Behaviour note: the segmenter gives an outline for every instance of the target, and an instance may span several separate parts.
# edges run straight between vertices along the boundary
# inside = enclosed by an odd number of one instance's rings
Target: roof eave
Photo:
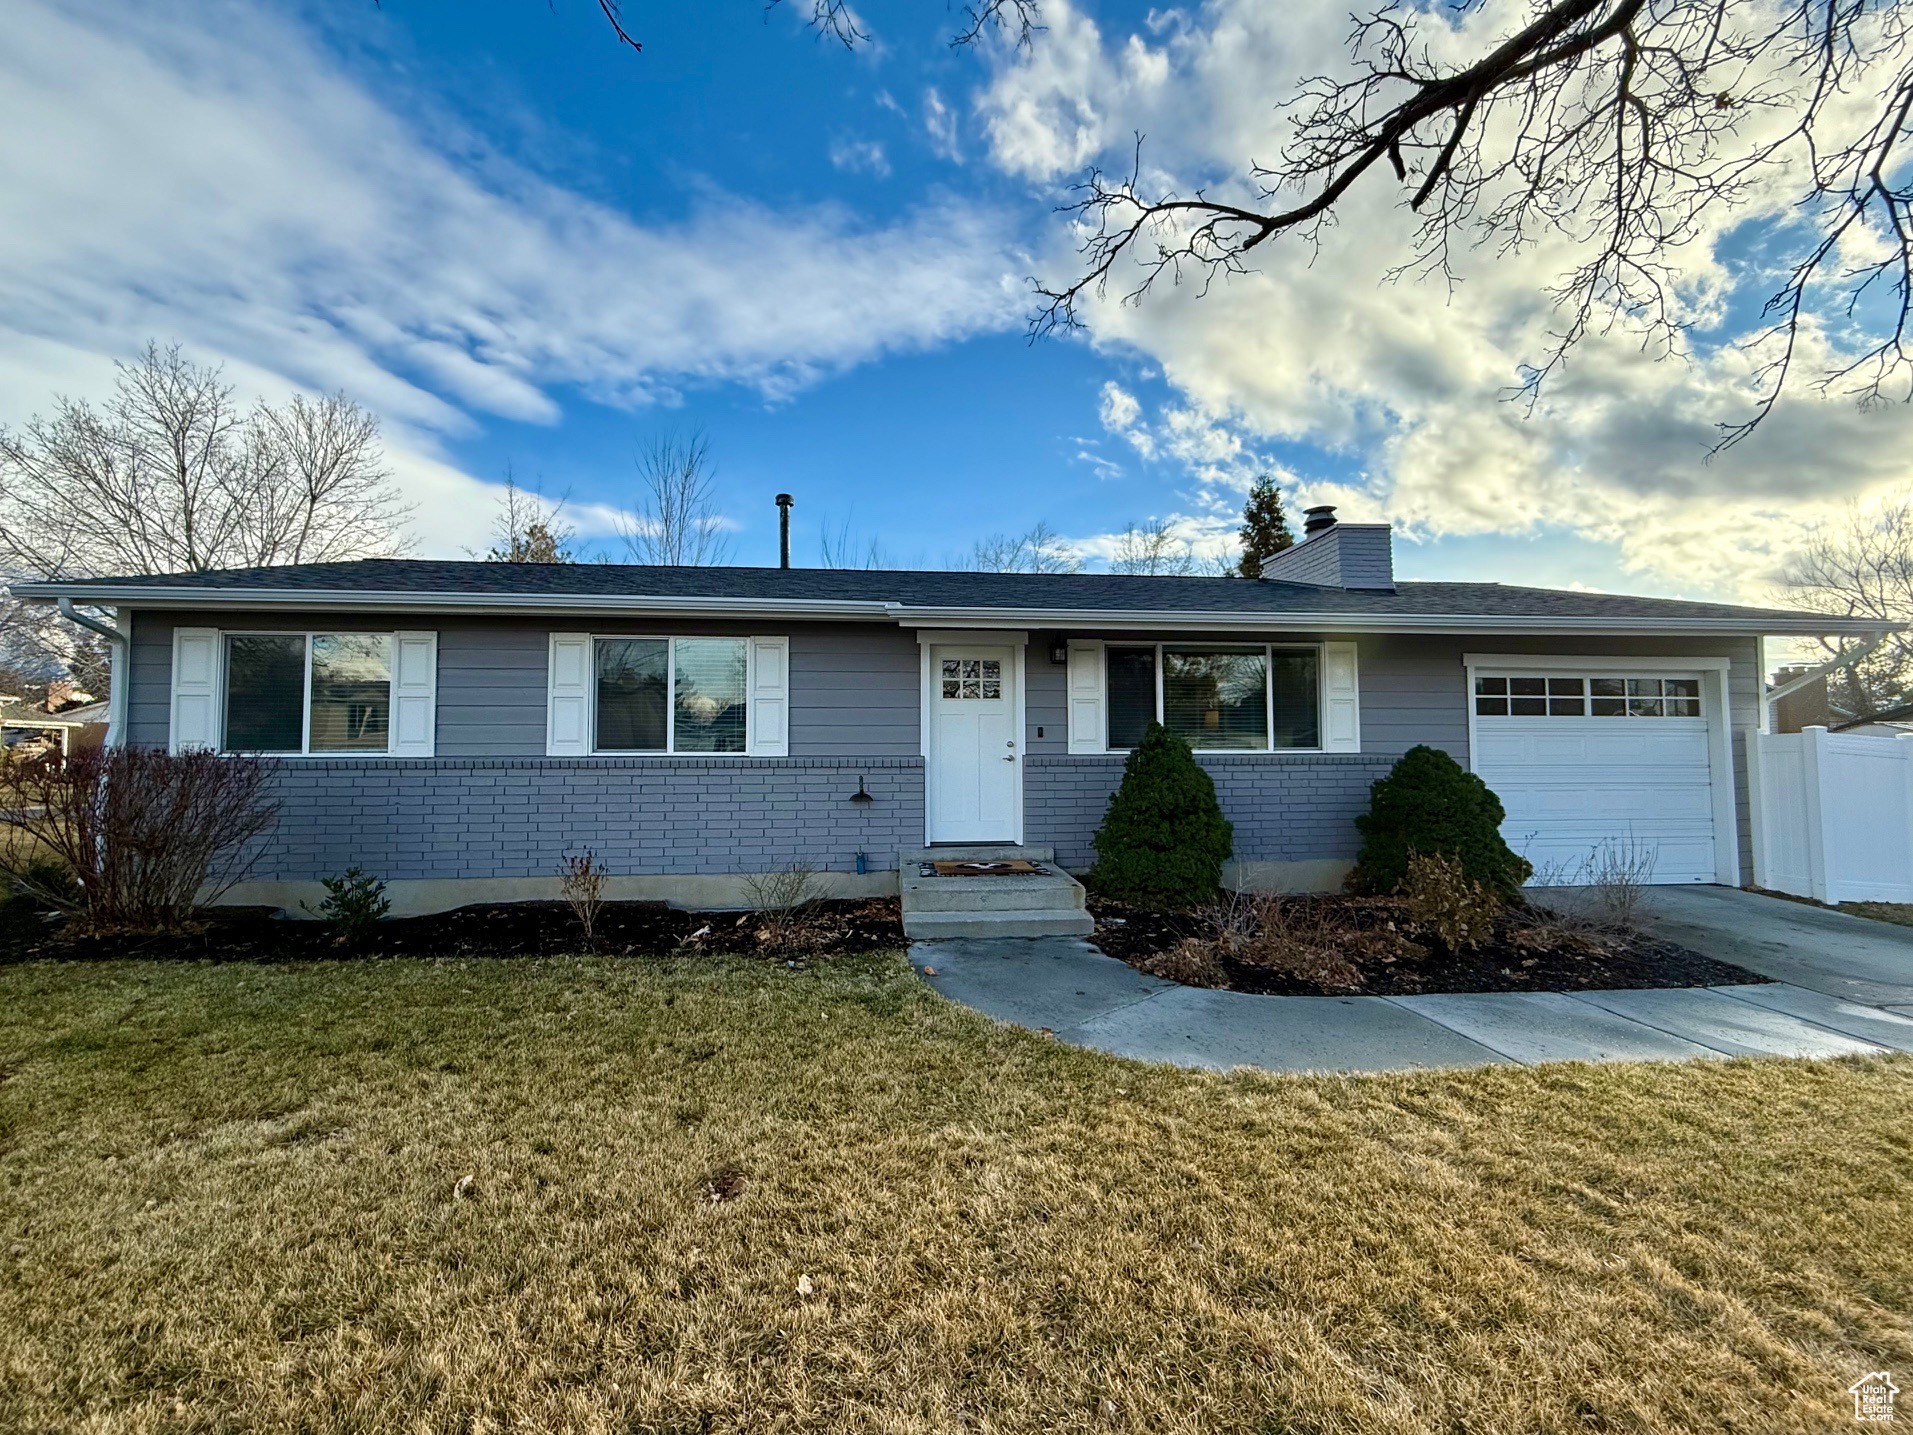
[[[46,602],[62,597],[89,604],[154,609],[245,609],[252,611],[406,612],[482,616],[632,614],[895,622],[901,626],[1132,631],[1171,629],[1342,632],[1639,634],[1669,636],[1787,636],[1866,635],[1900,630],[1904,625],[1864,618],[1754,613],[1733,617],[1643,616],[1470,615],[1324,611],[1248,612],[1229,610],[1126,610],[917,606],[874,600],[818,599],[761,600],[725,597],[310,590],[163,587],[135,584],[30,581],[11,585],[14,597]]]

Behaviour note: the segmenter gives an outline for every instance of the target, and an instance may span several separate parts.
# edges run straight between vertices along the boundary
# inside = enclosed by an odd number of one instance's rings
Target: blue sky
[[[1747,374],[1729,347],[1656,366],[1623,335],[1589,346],[1531,419],[1496,397],[1544,339],[1549,315],[1536,297],[1563,251],[1471,268],[1458,301],[1430,286],[1381,282],[1406,234],[1397,194],[1365,191],[1324,253],[1272,252],[1260,272],[1199,300],[1187,289],[1090,309],[1086,334],[1027,342],[1028,276],[1068,270],[1070,239],[1054,209],[1087,163],[1121,163],[1138,129],[1164,182],[1227,188],[1281,139],[1272,103],[1292,77],[1336,61],[1344,9],[1219,0],[1183,9],[1054,2],[1031,50],[949,47],[958,13],[920,0],[888,0],[862,11],[873,41],[853,54],[808,32],[804,6],[628,6],[641,56],[619,46],[590,0],[310,5],[230,0],[183,6],[19,0],[0,68],[0,186],[16,200],[0,218],[0,422],[17,423],[61,393],[96,394],[145,339],[178,340],[254,394],[341,387],[379,414],[426,553],[453,556],[480,545],[504,474],[566,501],[589,546],[604,547],[617,512],[633,506],[632,456],[660,432],[701,430],[711,441],[738,562],[775,562],[775,492],[796,494],[797,561],[816,561],[826,526],[909,566],[960,563],[977,539],[1046,522],[1099,565],[1125,523],[1163,520],[1203,551],[1224,542],[1251,476],[1272,469],[1292,498],[1397,523],[1403,574],[1757,599],[1810,522],[1909,479],[1906,414],[1800,399],[1741,449],[1707,460],[1714,423],[1737,416]],[[1769,279],[1761,229],[1708,236],[1693,257],[1693,301],[1715,340],[1732,341]]]

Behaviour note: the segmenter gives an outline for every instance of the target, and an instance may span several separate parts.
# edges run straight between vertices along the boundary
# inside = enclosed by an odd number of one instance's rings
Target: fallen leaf
[[[808,1297],[812,1295],[814,1290],[813,1284],[808,1274],[800,1274],[796,1286],[796,1293],[803,1297]]]
[[[1038,1030],[1044,1037],[1054,1039],[1055,1033],[1053,1029],[1047,1027],[1043,1027]]]
[[[926,966],[921,969],[925,976],[936,976],[938,973],[936,968],[932,966]]]
[[[474,1174],[465,1174],[455,1183],[452,1194],[455,1200],[470,1198],[474,1194],[475,1178]]]

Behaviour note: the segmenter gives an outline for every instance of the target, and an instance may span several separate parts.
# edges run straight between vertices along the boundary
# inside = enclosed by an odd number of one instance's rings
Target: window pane
[[[387,634],[316,635],[312,641],[312,703],[309,747],[314,751],[387,751],[391,695],[391,639]]]
[[[747,643],[744,639],[680,639],[676,645],[674,751],[738,753],[745,751]],[[966,679],[963,684],[966,691],[974,685]]]
[[[1551,697],[1549,701],[1549,715],[1554,716],[1566,716],[1579,717],[1585,715],[1585,703],[1580,697]]]
[[[1478,695],[1505,695],[1508,691],[1508,681],[1505,677],[1501,678],[1480,677],[1476,679],[1475,690]]]
[[[1548,704],[1545,697],[1535,697],[1515,697],[1511,699],[1511,712],[1517,716],[1546,716]]]
[[[1702,715],[1699,698],[1671,698],[1665,699],[1666,715],[1672,717],[1698,717]]]
[[[1544,696],[1547,690],[1546,680],[1538,677],[1519,677],[1510,679],[1510,690],[1514,695]]]
[[[301,751],[305,670],[305,638],[296,635],[242,635],[226,639],[226,713],[225,750],[239,752],[297,752]]]
[[[1573,678],[1552,678],[1548,680],[1548,692],[1551,698],[1558,697],[1579,697],[1583,691],[1583,679],[1575,677]]]
[[[1275,748],[1316,748],[1321,745],[1319,727],[1318,659],[1315,650],[1278,650],[1273,653],[1272,681],[1273,701],[1273,738]]]
[[[1197,749],[1264,749],[1268,741],[1268,679],[1266,655],[1261,651],[1165,648],[1163,655],[1164,724]]]
[[[1482,697],[1476,699],[1477,705],[1476,710],[1478,715],[1486,715],[1503,716],[1508,715],[1508,699],[1504,697]]]
[[[1592,695],[1598,698],[1620,697],[1625,695],[1626,687],[1624,680],[1617,678],[1592,678],[1590,682],[1590,690]]]
[[[1596,717],[1609,716],[1624,716],[1626,712],[1626,701],[1621,697],[1595,697],[1590,699],[1591,715]]]
[[[605,751],[663,751],[666,745],[667,642],[655,639],[616,639],[596,643],[596,748]]]
[[[1156,719],[1156,683],[1155,652],[1154,648],[1122,648],[1111,646],[1107,651],[1108,693],[1108,746],[1113,749],[1132,749],[1139,744],[1149,724]]]

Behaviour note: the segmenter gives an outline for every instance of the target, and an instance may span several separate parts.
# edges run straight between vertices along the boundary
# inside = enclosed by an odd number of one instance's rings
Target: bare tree
[[[562,564],[577,561],[573,546],[577,529],[563,520],[564,501],[548,502],[539,494],[518,488],[509,470],[493,524],[494,544],[482,557],[489,562]]]
[[[1167,520],[1157,519],[1141,525],[1128,524],[1119,539],[1117,550],[1110,562],[1110,571],[1118,574],[1148,576],[1193,576],[1200,570],[1200,560],[1190,545],[1174,535]]]
[[[342,395],[295,397],[286,406],[241,408],[218,369],[193,364],[174,346],[149,345],[135,362],[120,365],[114,396],[101,407],[61,396],[50,418],[35,417],[19,432],[0,429],[0,565],[13,574],[43,578],[193,571],[395,555],[409,546],[399,529],[410,510],[401,502],[379,450],[377,420]]]
[[[119,365],[113,395],[97,408],[85,399],[57,398],[51,417],[35,416],[18,432],[0,427],[0,579],[53,578],[208,570],[397,555],[410,546],[401,529],[408,514],[380,452],[377,420],[341,394],[293,397],[285,406],[241,406],[218,368],[193,364],[176,345],[149,344],[133,362]],[[91,642],[43,606],[0,603],[0,635],[38,653],[38,662],[69,666],[91,691],[104,692]]]
[[[850,520],[846,519],[834,527],[826,523],[820,536],[820,565],[827,569],[857,569],[876,570],[894,567],[880,539],[874,536],[865,539],[852,531]]]
[[[1011,536],[999,533],[976,542],[968,567],[974,571],[1072,574],[1082,571],[1082,560],[1047,523],[1040,521],[1022,535]]]
[[[1866,509],[1852,505],[1840,522],[1818,528],[1783,576],[1784,596],[1791,604],[1841,616],[1860,616],[1913,624],[1913,492]],[[1913,636],[1904,631],[1891,634],[1875,653],[1855,666],[1829,674],[1830,697],[1841,708],[1858,716],[1881,712],[1913,701]],[[1837,642],[1822,641],[1829,658],[1839,649]]]
[[[638,474],[646,493],[636,518],[622,522],[618,531],[634,561],[644,564],[683,566],[714,566],[728,561],[731,545],[724,518],[718,510],[709,440],[695,431],[687,437],[668,433],[655,440],[637,459]]]

